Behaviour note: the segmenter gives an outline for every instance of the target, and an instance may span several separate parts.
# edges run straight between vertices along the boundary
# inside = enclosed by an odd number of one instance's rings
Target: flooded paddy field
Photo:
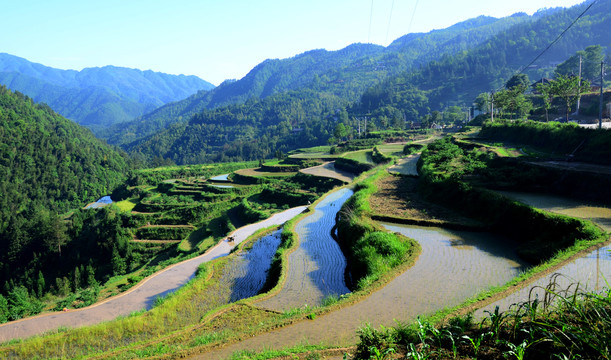
[[[225,268],[223,277],[221,281],[229,283],[231,289],[230,302],[234,302],[239,300],[257,295],[263,287],[266,281],[268,272],[270,268],[272,260],[281,241],[281,230],[277,230],[270,234],[266,235],[255,241],[251,248],[235,257]]]
[[[295,230],[299,239],[299,247],[288,256],[288,273],[282,290],[275,296],[257,303],[256,306],[274,310],[285,310],[306,305],[311,306],[320,305],[323,299],[330,295],[340,295],[350,292],[345,283],[344,276],[346,265],[346,260],[339,246],[330,234],[335,224],[335,217],[344,202],[354,193],[346,187],[326,196],[315,208],[314,212],[297,223]]]
[[[607,245],[565,264],[554,272],[542,277],[525,287],[500,300],[486,306],[476,312],[476,316],[482,316],[485,311],[493,311],[496,306],[505,312],[513,304],[537,299],[543,302],[545,295],[544,288],[553,283],[555,291],[562,292],[566,290],[573,291],[579,286],[579,292],[588,291],[598,291],[608,286],[611,281],[611,246]],[[611,208],[607,205],[543,194],[538,194],[515,192],[500,192],[504,195],[532,206],[552,212],[589,220],[600,226],[607,232],[611,231]],[[532,292],[530,288],[535,288]]]
[[[328,162],[322,165],[300,170],[300,172],[308,174],[317,176],[333,178],[349,183],[358,175],[347,171],[340,170],[335,168],[335,161],[332,162]]]
[[[241,349],[260,350],[264,348],[284,348],[306,342],[314,344],[337,346],[353,343],[357,340],[356,330],[368,322],[374,327],[396,325],[395,320],[411,322],[418,316],[456,305],[492,286],[504,284],[526,269],[527,265],[518,259],[513,242],[489,233],[460,231],[448,231],[437,228],[429,228],[383,223],[384,227],[390,231],[399,232],[416,240],[421,244],[422,252],[413,266],[381,288],[362,300],[311,320],[302,321],[278,330],[247,339],[239,343],[230,345],[223,349],[200,355],[201,359],[220,359],[228,357],[233,352]]]
[[[609,233],[611,230],[611,204],[595,203],[591,201],[582,201],[551,195],[520,192],[498,191],[501,194],[524,203],[533,207],[548,211],[578,218],[590,220],[595,223]]]

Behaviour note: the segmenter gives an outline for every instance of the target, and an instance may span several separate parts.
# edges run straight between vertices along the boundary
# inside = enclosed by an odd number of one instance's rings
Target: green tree
[[[604,59],[605,56],[603,47],[599,45],[592,45],[583,50],[579,51],[561,64],[556,67],[556,76],[561,75],[569,76],[570,75],[579,75],[579,61],[580,55],[582,60],[581,72],[582,78],[590,80],[597,79],[600,73],[600,64]]]
[[[61,256],[62,247],[69,241],[69,237],[66,231],[67,229],[66,225],[57,215],[51,215],[45,219],[41,225],[43,234],[43,238],[49,250],[56,252]]]
[[[338,139],[338,141],[340,141],[345,138],[347,137],[348,133],[346,126],[342,123],[340,123],[336,125],[334,132],[334,137]]]
[[[523,89],[522,92],[524,92],[530,85],[530,81],[528,75],[523,73],[518,73],[520,74],[513,75],[507,82],[505,86],[506,88],[510,90],[516,87],[519,87]]]
[[[98,283],[95,277],[95,271],[92,265],[90,264],[89,264],[86,269],[87,273],[87,282],[86,286],[89,287],[94,287],[98,285]]]
[[[39,270],[38,274],[37,283],[37,295],[40,299],[41,298],[46,287],[46,285],[43,273]]]
[[[111,261],[114,276],[115,275],[121,275],[125,274],[126,270],[126,266],[125,259],[122,258],[116,246],[114,248],[113,246]]]
[[[584,92],[590,88],[590,84],[588,80],[582,80],[580,85],[580,80],[578,76],[562,75],[558,75],[555,79],[551,81],[551,90],[554,95],[563,99],[566,106],[566,122],[568,122],[572,104],[576,102],[577,98]]]
[[[481,93],[475,98],[474,102],[476,109],[483,113],[486,113],[490,111],[490,94],[486,92],[485,93]]]
[[[0,323],[8,322],[9,318],[9,309],[8,302],[6,298],[0,294]]]
[[[553,90],[553,84],[550,82],[543,82],[537,84],[537,90],[541,95],[543,101],[546,114],[546,121],[549,121],[549,110],[551,107],[554,95]]]
[[[528,100],[524,94],[524,88],[520,85],[512,87],[511,89],[505,89],[498,92],[494,95],[494,102],[496,106],[504,111],[507,110],[512,114],[512,119],[515,114],[519,118],[521,118],[527,114],[532,108],[532,103]]]

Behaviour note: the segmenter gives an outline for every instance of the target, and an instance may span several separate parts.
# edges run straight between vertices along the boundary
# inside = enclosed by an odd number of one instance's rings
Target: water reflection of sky
[[[113,202],[110,196],[104,196],[96,201],[96,202],[90,204],[85,207],[86,209],[103,207],[108,205],[112,203]]]
[[[229,174],[224,174],[220,175],[210,178],[210,180],[215,181],[228,181],[228,178]]]

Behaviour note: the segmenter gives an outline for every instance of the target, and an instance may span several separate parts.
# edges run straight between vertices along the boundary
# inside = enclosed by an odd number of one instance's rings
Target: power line
[[[394,8],[394,3],[395,1],[393,0],[391,4],[391,7],[388,21],[386,37],[385,42],[386,43],[388,42],[388,38],[391,24],[393,10]]]
[[[368,34],[368,40],[367,42],[368,44],[372,42],[370,40],[372,24],[373,14],[374,0],[372,0],[371,3],[370,14],[370,18]]]
[[[416,11],[418,4],[418,0],[416,0],[416,1],[412,15],[409,25],[407,33],[409,34],[411,31],[412,24],[416,13]]]
[[[546,52],[563,37],[566,32],[582,17],[586,14],[585,13],[599,0],[595,0],[563,31],[562,31],[554,41],[553,41],[540,53],[527,65],[523,67],[517,72],[513,75],[517,75],[524,72],[524,70],[531,66],[533,64]],[[503,87],[501,86],[497,91]]]

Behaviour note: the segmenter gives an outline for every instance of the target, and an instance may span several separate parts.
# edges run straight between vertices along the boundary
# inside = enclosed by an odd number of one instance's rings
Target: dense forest
[[[100,234],[100,237],[83,237],[82,247],[68,246],[74,234],[68,234],[68,224],[60,214],[83,205],[107,194],[125,181],[131,165],[125,154],[117,152],[94,137],[90,131],[55,113],[47,105],[34,103],[30,98],[18,92],[14,93],[1,85],[0,90],[0,294],[13,294],[14,302],[41,286],[41,291],[50,286],[57,288],[58,284],[45,283],[45,274],[54,274],[70,264],[73,270],[76,260],[82,258],[81,269],[85,272],[88,264],[87,255],[100,250],[95,246],[89,246],[97,240],[112,241],[113,237]],[[78,223],[76,228],[97,226],[85,219],[96,215],[82,213],[72,217],[72,222]],[[94,232],[112,232],[111,228],[97,228]]]
[[[285,153],[294,148],[318,145],[333,135],[335,124],[341,118],[345,121],[349,120],[344,110],[342,116],[343,102],[335,96],[309,90],[294,92],[288,92],[272,96],[260,101],[255,100],[202,112],[193,116],[189,121],[175,124],[168,129],[127,147],[128,151],[136,158],[142,161],[151,160],[155,158],[164,158],[180,164],[191,163],[256,160],[274,157],[278,152]]]

